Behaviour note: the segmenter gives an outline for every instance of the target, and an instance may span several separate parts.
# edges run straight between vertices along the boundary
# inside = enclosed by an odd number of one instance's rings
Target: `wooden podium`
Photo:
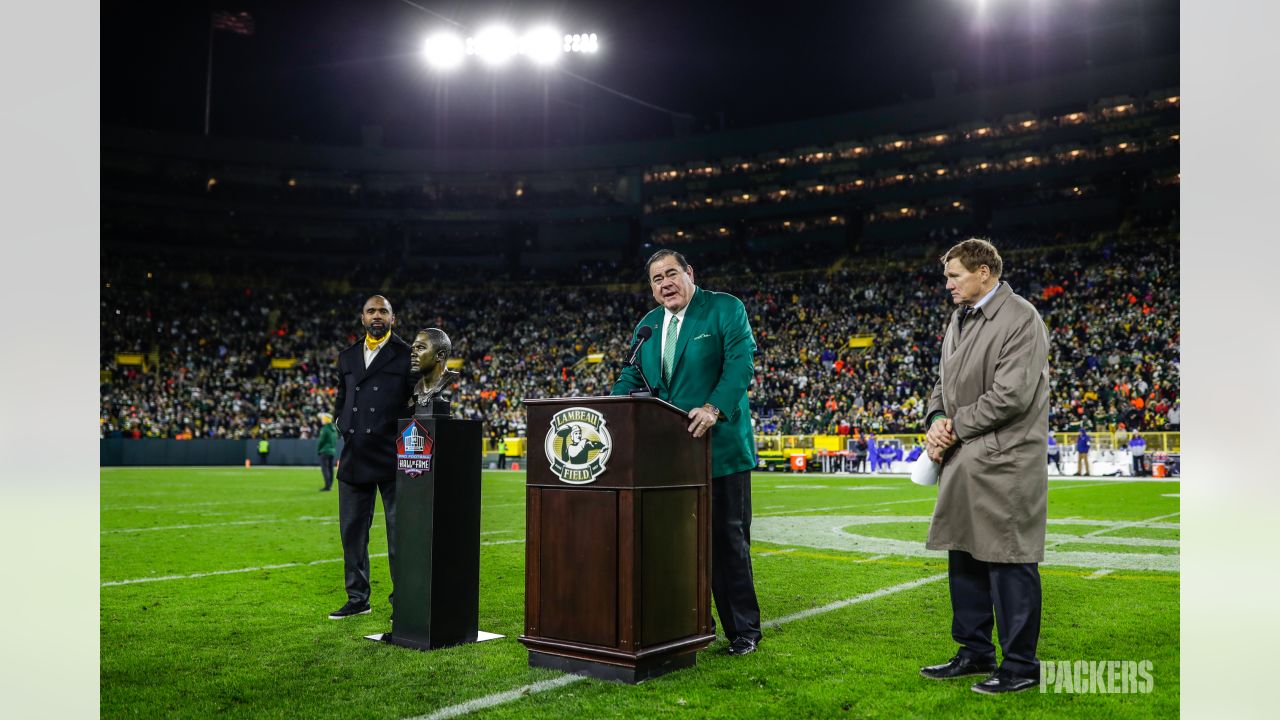
[[[695,664],[695,653],[714,641],[710,618],[710,437],[691,438],[685,413],[661,399],[621,397],[526,399],[530,448],[528,457],[525,632],[519,639],[529,650],[529,666],[551,668],[596,678],[634,683]]]

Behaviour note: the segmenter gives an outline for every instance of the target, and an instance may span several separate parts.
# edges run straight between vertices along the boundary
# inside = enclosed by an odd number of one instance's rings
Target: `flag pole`
[[[204,117],[204,136],[208,138],[210,130],[210,116],[211,94],[212,72],[213,48],[214,30],[212,12],[209,16],[208,47]]]

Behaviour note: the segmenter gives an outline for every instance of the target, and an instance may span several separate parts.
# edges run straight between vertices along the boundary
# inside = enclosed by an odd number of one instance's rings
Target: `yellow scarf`
[[[366,334],[365,342],[366,349],[371,352],[378,350],[386,341],[390,336],[392,334],[388,331],[382,338],[376,340],[373,336]]]

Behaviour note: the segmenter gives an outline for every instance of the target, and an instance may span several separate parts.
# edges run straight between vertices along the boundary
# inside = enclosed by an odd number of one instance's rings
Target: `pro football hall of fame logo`
[[[427,430],[414,418],[405,428],[397,440],[397,469],[412,477],[431,471],[431,466],[434,442]]]

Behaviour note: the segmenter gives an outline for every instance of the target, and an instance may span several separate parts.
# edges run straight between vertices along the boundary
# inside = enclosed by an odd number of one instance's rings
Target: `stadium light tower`
[[[468,39],[468,54],[474,54],[487,64],[493,66],[503,66],[518,53],[518,43],[516,34],[508,27],[500,25],[493,25],[483,29],[473,38]]]
[[[557,29],[549,26],[542,26],[530,30],[521,38],[519,51],[537,65],[550,65],[555,63],[561,55],[561,44],[563,36]]]
[[[496,23],[485,27],[473,37],[462,38],[451,31],[439,31],[429,36],[424,43],[423,56],[432,69],[443,71],[453,70],[464,64],[468,56],[473,56],[492,68],[507,66],[516,55],[524,56],[534,65],[547,67],[557,63],[563,54],[596,54],[601,49],[597,33],[582,33],[564,34],[552,24],[537,25],[519,35],[508,26]]]
[[[430,36],[424,41],[423,54],[426,61],[431,67],[440,70],[449,70],[460,66],[465,58],[465,46],[461,38],[451,32],[440,32]]]

